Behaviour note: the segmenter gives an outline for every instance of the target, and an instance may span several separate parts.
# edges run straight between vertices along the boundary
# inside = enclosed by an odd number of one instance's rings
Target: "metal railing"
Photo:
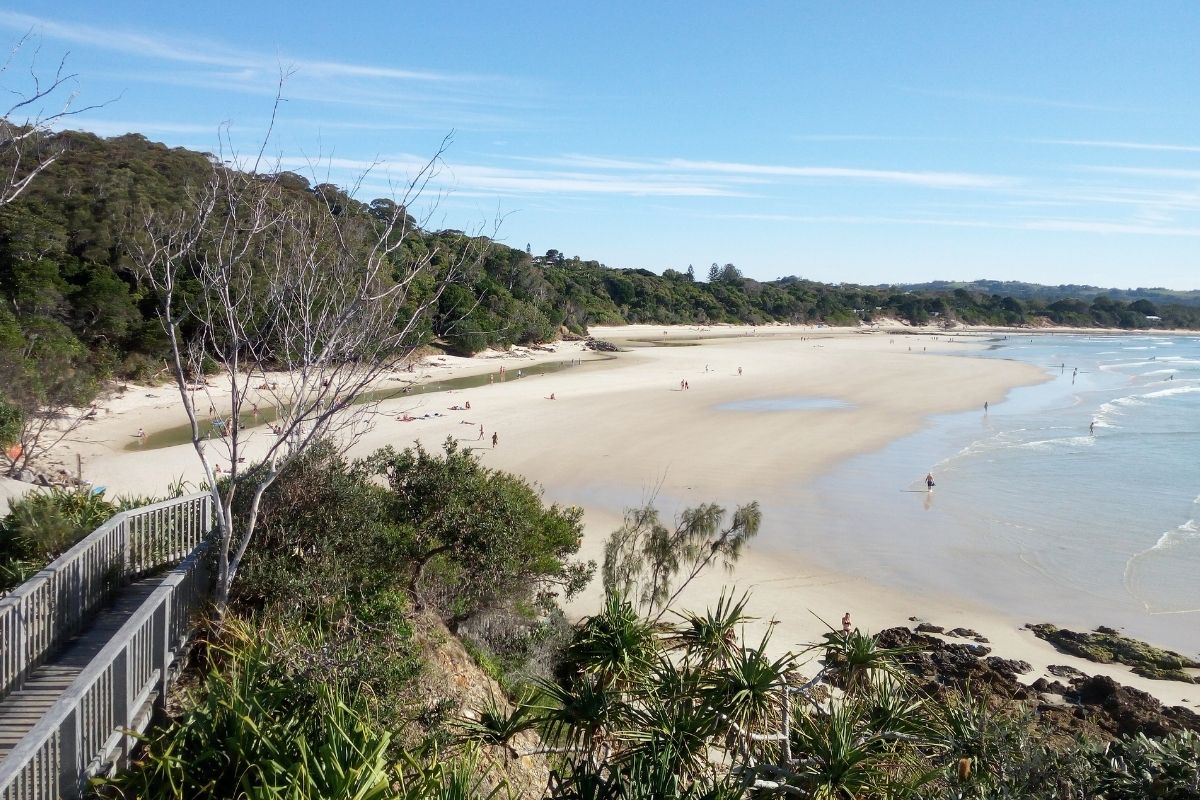
[[[212,501],[209,493],[198,493],[117,514],[0,601],[0,698],[21,689],[28,674],[43,663],[49,655],[78,633],[105,602],[129,581],[184,560],[202,541],[212,526]]]
[[[4,800],[41,800],[45,798],[78,798],[83,792],[88,777],[104,771],[108,765],[125,768],[134,742],[131,731],[143,732],[149,724],[155,705],[165,701],[173,666],[189,635],[191,612],[206,598],[209,585],[207,543],[201,543],[148,597],[0,764],[0,797]]]

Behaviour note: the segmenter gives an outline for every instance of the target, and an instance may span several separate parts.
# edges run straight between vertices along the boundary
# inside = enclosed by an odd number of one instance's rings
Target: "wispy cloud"
[[[1102,148],[1168,152],[1200,153],[1200,145],[1189,145],[1102,140],[1054,139],[1027,139],[1028,143]]]
[[[457,164],[441,167],[432,185],[437,190],[505,195],[568,194],[596,194],[640,196],[699,197],[733,197],[743,194],[735,188],[722,184],[678,177],[643,178],[594,172],[547,171],[511,169],[478,164]],[[343,176],[371,170],[380,176],[395,177],[398,183],[406,183],[427,164],[427,160],[411,154],[401,154],[374,161],[346,158],[334,158],[319,160],[317,167]],[[307,171],[314,163],[303,157],[288,156],[278,160],[280,168]]]
[[[1200,180],[1200,169],[1189,169],[1146,167],[1121,167],[1104,165],[1106,166],[1083,166],[1079,169],[1092,172],[1147,177],[1187,180],[1191,181]]]
[[[1011,105],[1105,112],[1120,112],[1127,113],[1145,110],[1095,103],[1033,96],[972,91],[943,90],[906,86],[898,86],[899,90],[911,94],[965,101]]]
[[[1020,180],[1007,176],[931,171],[913,171],[835,166],[801,166],[778,164],[759,164],[710,160],[694,160],[677,158],[655,159],[614,158],[569,154],[556,157],[516,159],[552,165],[597,169],[636,171],[665,171],[690,174],[705,174],[740,179],[771,178],[808,179],[896,184],[938,189],[975,188],[995,188],[1016,185]]]
[[[454,81],[473,80],[473,76],[418,70],[410,70],[381,66],[291,58],[279,56],[273,58],[254,51],[236,50],[220,43],[196,39],[183,40],[165,35],[71,23],[9,11],[0,11],[0,25],[11,29],[26,30],[32,29],[47,37],[128,54],[179,62],[227,67],[257,69],[264,66],[275,67],[280,63],[290,64],[317,77],[344,77],[351,76],[416,81]]]
[[[527,110],[531,105],[528,88],[518,82],[498,75],[483,75],[307,58],[290,53],[231,47],[227,44],[198,37],[181,37],[155,31],[96,26],[9,11],[0,11],[0,27],[23,31],[32,30],[45,38],[123,54],[131,64],[148,61],[157,65],[151,69],[135,66],[111,78],[266,96],[275,93],[281,72],[288,75],[283,92],[288,99],[383,109],[402,109],[410,122],[417,120],[443,128],[509,128],[517,109]]]
[[[930,226],[1097,234],[1181,237],[1200,237],[1200,227],[1173,227],[1122,222],[1061,219],[991,220],[942,217],[912,217],[877,215],[796,215],[772,213],[720,213],[700,216],[725,220],[751,220],[815,224]]]

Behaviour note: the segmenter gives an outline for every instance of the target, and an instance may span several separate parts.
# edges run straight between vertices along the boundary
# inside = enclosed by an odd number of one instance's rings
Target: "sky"
[[[885,283],[985,278],[1124,287],[1200,288],[1200,2],[929,2],[911,3],[721,2],[309,3],[61,1],[6,3],[0,10],[0,34],[13,44],[30,31],[37,41],[18,52],[0,79],[7,90],[26,90],[30,60],[44,77],[65,54],[77,96],[69,126],[109,136],[131,131],[245,164],[265,142],[268,165],[353,187],[361,199],[401,195],[431,157],[442,152],[417,202],[430,227],[493,233],[506,244],[656,271],[730,263],[762,281],[791,274],[828,282]],[[282,97],[273,129],[270,124],[277,91]]]

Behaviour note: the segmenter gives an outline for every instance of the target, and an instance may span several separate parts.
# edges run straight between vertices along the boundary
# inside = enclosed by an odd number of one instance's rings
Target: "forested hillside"
[[[676,324],[793,322],[843,325],[894,317],[911,323],[948,322],[988,325],[1054,324],[1132,328],[1200,327],[1200,309],[1195,294],[1137,291],[1136,296],[1093,295],[1090,287],[1038,287],[1025,284],[931,284],[921,287],[874,287],[824,284],[791,276],[764,283],[744,277],[733,264],[681,270],[616,269],[551,250],[542,256],[490,242],[485,256],[445,291],[423,329],[426,336],[462,353],[554,339],[564,327],[581,334],[591,324],[653,323]],[[67,366],[81,398],[96,379],[114,377],[147,379],[163,371],[165,346],[152,299],[137,286],[125,243],[150,208],[162,215],[187,204],[189,193],[204,185],[214,170],[210,155],[155,144],[136,134],[106,139],[70,131],[55,137],[66,151],[21,198],[0,210],[0,363],[9,374],[39,375],[46,365]],[[392,206],[389,200],[358,202],[334,186],[314,185],[299,175],[285,173],[271,177],[288,193],[322,199],[342,214],[381,219]],[[436,249],[435,270],[455,262],[455,255],[481,241],[458,231],[416,231],[395,256],[400,259]]]
[[[1183,291],[1160,288],[1105,288],[1089,285],[1069,284],[1053,286],[1016,281],[980,280],[966,282],[954,281],[935,281],[923,283],[896,285],[902,290],[917,292],[948,293],[960,288],[974,294],[1010,296],[1023,301],[1042,301],[1046,304],[1065,299],[1093,299],[1100,296],[1106,296],[1115,301],[1132,302],[1143,300],[1155,305],[1172,306],[1200,306],[1200,290]]]

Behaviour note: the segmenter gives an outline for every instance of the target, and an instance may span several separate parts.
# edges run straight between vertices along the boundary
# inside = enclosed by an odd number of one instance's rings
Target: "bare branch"
[[[404,187],[386,215],[345,213],[353,199],[323,183],[307,194],[286,189],[274,173],[262,173],[268,141],[263,142],[249,172],[225,166],[239,161],[214,158],[208,185],[193,191],[188,207],[174,216],[148,210],[130,229],[129,254],[140,276],[159,298],[159,315],[172,350],[172,369],[191,426],[192,442],[211,485],[218,511],[218,602],[224,602],[252,539],[262,498],[281,472],[315,442],[328,439],[347,447],[372,426],[378,408],[369,395],[386,375],[399,369],[421,343],[424,323],[436,309],[446,286],[483,258],[485,243],[476,239],[451,257],[433,247],[404,257],[406,241],[419,230],[407,212],[428,184],[447,142]],[[269,432],[254,428],[244,412],[261,402],[272,405],[276,419]],[[196,380],[214,366],[222,378],[219,398]],[[194,401],[198,387],[211,412],[205,419]],[[277,95],[271,125],[282,99]],[[246,465],[257,464],[249,480]]]
[[[75,108],[77,75],[66,70],[67,54],[63,55],[49,78],[43,79],[38,71],[37,60],[41,45],[29,31],[14,44],[0,69],[0,90],[11,99],[0,120],[0,207],[14,201],[29,187],[36,177],[54,163],[62,153],[62,145],[51,138],[50,130],[67,118],[103,106],[106,102]],[[15,63],[25,53],[29,53],[28,75],[23,78],[21,88],[9,85]],[[44,104],[51,104],[50,110],[43,109]]]

